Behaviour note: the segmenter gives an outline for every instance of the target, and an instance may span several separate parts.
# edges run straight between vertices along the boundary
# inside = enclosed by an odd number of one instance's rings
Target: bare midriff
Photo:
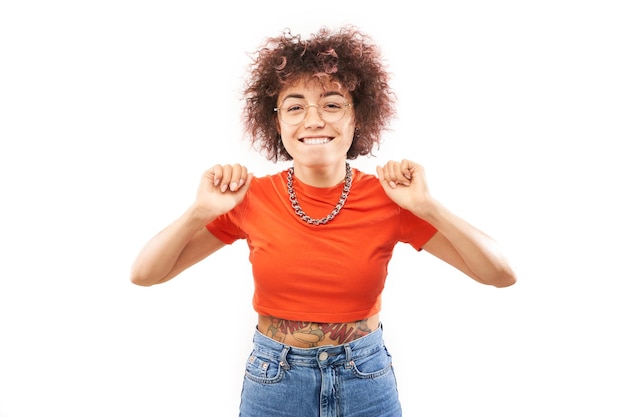
[[[368,318],[362,320],[351,322],[327,323],[310,322],[290,320],[283,319],[270,316],[259,315],[258,324],[258,331],[267,336],[283,344],[299,348],[311,348],[319,346],[340,345],[351,342],[369,334],[379,327],[379,316],[377,314]]]

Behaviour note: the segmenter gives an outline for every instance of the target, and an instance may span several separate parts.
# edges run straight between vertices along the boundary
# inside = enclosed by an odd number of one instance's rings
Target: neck
[[[306,166],[294,163],[294,174],[300,182],[313,187],[325,188],[332,187],[343,182],[347,174],[346,169],[346,161],[344,160],[331,166],[316,167]]]

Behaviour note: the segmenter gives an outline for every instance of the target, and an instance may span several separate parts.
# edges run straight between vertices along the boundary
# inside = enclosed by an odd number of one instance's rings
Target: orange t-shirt
[[[287,170],[266,177],[254,178],[243,201],[232,210],[207,225],[207,229],[224,242],[230,244],[239,239],[246,239],[250,250],[249,260],[251,264],[255,286],[253,306],[258,313],[290,320],[321,322],[345,322],[361,320],[379,312],[381,308],[381,295],[387,275],[387,266],[397,241],[408,243],[418,250],[432,237],[436,230],[433,226],[396,205],[386,194],[375,176],[353,169],[352,187],[344,206],[336,217],[326,224],[316,226],[303,221],[292,208],[287,189]],[[306,214],[313,218],[322,218],[329,214],[337,203],[343,188],[343,183],[331,188],[318,188],[307,185],[294,178],[294,189],[300,205]]]

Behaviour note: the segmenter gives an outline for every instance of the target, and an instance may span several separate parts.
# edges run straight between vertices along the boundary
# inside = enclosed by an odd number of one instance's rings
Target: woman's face
[[[292,157],[295,164],[300,164],[313,168],[322,168],[332,166],[341,166],[345,163],[346,155],[352,143],[355,127],[355,119],[351,94],[330,80],[320,80],[312,78],[304,78],[285,86],[279,95],[277,104],[278,112],[277,123],[284,147]]]

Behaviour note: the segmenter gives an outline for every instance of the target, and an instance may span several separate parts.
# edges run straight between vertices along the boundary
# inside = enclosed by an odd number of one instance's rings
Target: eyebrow
[[[283,98],[282,102],[290,98],[299,99],[303,99],[305,98],[303,94],[295,93],[291,93],[293,94],[289,94]],[[345,99],[345,96],[341,93],[337,91],[327,91],[321,96],[324,97],[334,96],[336,95],[341,97]]]

